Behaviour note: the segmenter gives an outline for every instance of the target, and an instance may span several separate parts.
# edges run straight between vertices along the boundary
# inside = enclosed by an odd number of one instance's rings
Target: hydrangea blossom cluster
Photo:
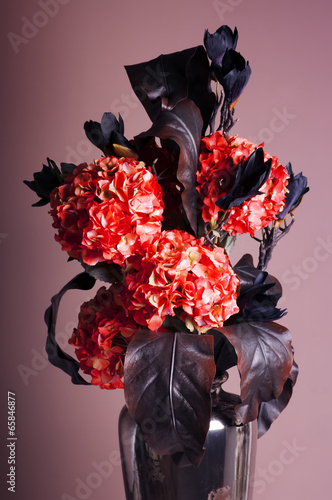
[[[238,206],[232,207],[226,212],[217,206],[217,202],[231,190],[236,174],[236,167],[245,160],[259,147],[246,139],[235,136],[226,137],[219,131],[202,139],[197,178],[198,184],[197,188],[203,199],[202,217],[206,223],[213,219],[217,221],[225,217],[223,228],[232,235],[248,233],[253,237],[255,232],[265,227],[271,222],[277,219],[277,215],[282,211],[285,205],[284,201],[287,193],[288,173],[287,169],[279,163],[277,158],[264,152],[264,160],[272,159],[269,178],[259,189],[260,193],[243,202]]]
[[[88,265],[94,265],[99,262],[110,261],[123,266],[126,258],[136,253],[141,238],[145,237],[161,230],[162,213],[164,208],[161,189],[155,177],[144,163],[131,159],[111,157],[103,157],[90,164],[84,163],[76,167],[72,173],[66,176],[65,181],[50,194],[51,214],[54,221],[53,225],[58,231],[55,238],[72,258],[80,259]]]
[[[138,270],[130,273],[126,276],[128,291],[128,308],[132,313],[136,322],[153,330],[158,330],[168,315],[174,316],[176,308],[181,308],[183,312],[180,317],[191,332],[195,329],[200,332],[205,332],[214,327],[222,326],[223,322],[239,310],[236,303],[239,281],[231,267],[224,251],[221,247],[212,248],[203,244],[203,239],[198,240],[184,231],[175,230],[173,231],[164,231],[161,235],[157,235],[147,247],[137,266]]]
[[[75,353],[80,363],[80,366],[84,373],[91,376],[91,383],[105,389],[123,388],[123,369],[124,357],[128,343],[137,331],[138,326],[131,318],[127,316],[119,295],[112,292],[112,288],[101,287],[93,299],[82,304],[80,309],[78,326],[74,331],[68,342],[75,347]]]

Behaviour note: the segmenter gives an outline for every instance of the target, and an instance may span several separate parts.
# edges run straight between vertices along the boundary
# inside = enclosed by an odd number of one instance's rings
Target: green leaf
[[[234,246],[236,241],[236,237],[235,235],[231,235],[226,231],[222,231],[219,236],[220,238],[220,244],[224,249],[227,255],[228,256],[229,256]]]

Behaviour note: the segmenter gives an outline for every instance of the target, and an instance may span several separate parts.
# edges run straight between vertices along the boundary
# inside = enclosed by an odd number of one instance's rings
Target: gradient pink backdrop
[[[0,246],[2,327],[1,332],[1,455],[1,498],[12,498],[6,488],[6,403],[8,390],[17,393],[17,499],[54,500],[80,498],[75,491],[79,481],[96,480],[98,487],[87,490],[85,497],[94,500],[124,500],[121,470],[115,455],[118,449],[117,418],[124,401],[122,391],[106,392],[93,387],[74,387],[67,376],[43,360],[45,337],[44,312],[52,295],[81,270],[76,262],[66,263],[66,256],[55,241],[47,208],[30,208],[36,196],[23,185],[49,156],[56,161],[89,161],[100,154],[84,139],[83,124],[86,119],[100,120],[103,111],[121,112],[125,120],[126,134],[129,138],[148,127],[149,122],[142,107],[134,99],[123,66],[144,61],[164,53],[180,50],[202,43],[204,28],[214,31],[223,23],[239,30],[238,50],[249,60],[253,71],[251,80],[236,109],[237,123],[233,132],[251,138],[266,139],[266,149],[285,163],[291,161],[296,172],[303,171],[309,178],[311,190],[296,214],[296,225],[275,252],[269,271],[282,281],[288,314],[281,322],[291,330],[301,372],[291,403],[258,444],[257,477],[254,500],[327,499],[331,488],[331,388],[330,384],[331,328],[327,318],[331,311],[329,286],[332,260],[330,202],[332,179],[329,147],[331,143],[331,69],[330,60],[332,7],[329,0],[316,0],[312,2],[281,0],[189,0],[118,2],[103,0],[59,0],[54,15],[40,15],[42,0],[8,0],[2,2],[1,37],[3,58],[1,103],[2,141]],[[93,296],[93,292],[71,292],[64,301],[58,328],[62,339],[68,338],[75,323],[79,304]],[[257,245],[243,237],[238,242],[233,261],[249,249],[257,255]],[[113,461],[113,473],[97,482],[95,464]],[[11,32],[26,38],[15,49],[7,34]],[[27,20],[40,24],[36,32],[21,32]],[[274,117],[283,114],[283,122]]]

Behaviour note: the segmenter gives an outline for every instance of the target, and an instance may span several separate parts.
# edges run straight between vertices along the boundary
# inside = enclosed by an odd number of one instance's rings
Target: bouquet
[[[150,61],[125,67],[132,87],[152,121],[151,127],[129,141],[125,136],[123,119],[109,112],[103,114],[101,122],[87,121],[84,125],[86,135],[101,152],[91,163],[57,165],[51,159],[27,184],[40,198],[36,206],[49,204],[56,240],[70,260],[78,260],[85,269],[54,296],[45,316],[48,332],[46,348],[50,362],[70,375],[74,384],[92,384],[104,389],[124,388],[128,411],[140,427],[148,443],[157,453],[172,455],[175,461],[200,465],[211,412],[211,390],[213,379],[223,379],[226,370],[237,365],[241,379],[240,395],[235,406],[236,422],[241,425],[257,419],[259,436],[263,435],[289,402],[298,372],[289,331],[277,322],[286,312],[277,307],[282,293],[280,283],[266,272],[274,247],[294,224],[294,211],[307,191],[307,179],[301,173],[294,175],[291,164],[283,166],[276,157],[264,151],[264,144],[257,145],[229,132],[234,124],[235,106],[250,77],[251,66],[237,50],[238,32],[222,25],[214,34],[205,31],[203,45],[158,57]],[[56,342],[56,320],[60,300],[68,289],[91,289],[98,279],[104,283],[93,298],[81,306],[78,323],[69,341],[75,350],[76,360],[61,349]],[[258,263],[247,253],[233,266],[229,256],[238,236],[248,233],[259,243]],[[154,418],[161,407],[165,418]],[[150,421],[154,422],[153,431],[145,424]]]

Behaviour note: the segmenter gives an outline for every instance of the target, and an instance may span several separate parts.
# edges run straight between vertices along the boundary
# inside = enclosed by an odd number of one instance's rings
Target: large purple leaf
[[[209,426],[211,411],[210,393],[215,370],[213,355],[213,337],[209,335],[196,335],[179,332],[173,333],[158,333],[147,331],[139,331],[129,345],[126,353],[124,371],[125,398],[129,413],[139,426],[148,444],[159,455],[173,455],[174,460],[182,465],[190,463],[198,466],[203,456],[205,439]]]
[[[291,335],[285,327],[273,322],[253,322],[236,324],[220,328],[220,330],[234,346],[238,359],[238,367],[241,377],[241,404],[236,408],[236,412],[244,424],[257,419],[261,403],[276,399],[281,395],[293,364],[293,353],[291,345]]]
[[[134,139],[137,141],[152,136],[162,139],[170,139],[176,142],[180,148],[180,153],[177,174],[177,178],[183,186],[182,199],[183,207],[193,231],[197,233],[197,203],[196,176],[202,128],[203,124],[201,114],[194,102],[189,99],[185,99],[177,104],[171,111],[164,111],[160,113],[149,130],[141,134]]]
[[[260,407],[257,421],[258,425],[258,438],[265,434],[272,424],[287,405],[292,395],[293,389],[297,379],[298,373],[298,367],[294,360],[290,373],[285,383],[282,393],[279,397],[270,401],[261,403]]]
[[[235,350],[233,346],[221,331],[214,329],[209,330],[209,334],[213,335],[214,339],[214,356],[216,367],[216,378],[222,377],[223,373],[232,367],[237,365],[237,356]]]
[[[190,98],[199,107],[204,123],[204,131],[207,126],[214,108],[215,100],[215,95],[210,89],[210,67],[207,55],[203,46],[199,46],[169,54],[163,54],[154,59],[147,62],[125,66],[132,88],[145,108],[151,120],[154,121],[160,112],[165,109],[170,110],[174,108],[179,101]]]

